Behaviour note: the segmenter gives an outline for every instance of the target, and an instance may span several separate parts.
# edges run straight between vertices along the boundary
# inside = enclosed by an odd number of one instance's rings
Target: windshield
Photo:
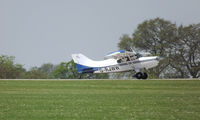
[[[143,56],[139,53],[136,53],[137,59],[141,57]]]

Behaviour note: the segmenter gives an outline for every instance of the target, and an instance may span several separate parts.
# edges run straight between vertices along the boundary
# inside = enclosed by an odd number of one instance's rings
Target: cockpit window
[[[123,61],[120,59],[116,61],[118,62],[116,63],[121,63]]]
[[[138,52],[135,56],[137,57],[137,59],[143,56],[139,53]]]

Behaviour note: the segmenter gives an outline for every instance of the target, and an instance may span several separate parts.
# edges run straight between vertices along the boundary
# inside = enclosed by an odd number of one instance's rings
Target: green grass
[[[182,81],[174,80],[165,81],[149,80],[134,81],[132,80],[73,80],[69,81],[47,80],[6,80],[0,80],[0,120],[62,120],[66,119],[71,120],[200,120],[200,80],[195,80]]]

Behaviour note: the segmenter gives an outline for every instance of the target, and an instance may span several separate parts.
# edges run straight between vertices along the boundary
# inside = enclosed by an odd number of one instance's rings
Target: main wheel
[[[136,78],[138,79],[142,79],[143,74],[141,72],[137,72],[139,73],[136,73]]]
[[[147,73],[143,73],[142,78],[143,79],[147,79],[148,77]]]

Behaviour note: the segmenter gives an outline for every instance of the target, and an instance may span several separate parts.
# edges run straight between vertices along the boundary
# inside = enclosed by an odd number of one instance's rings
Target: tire
[[[143,73],[142,78],[143,79],[147,79],[148,77],[147,73]]]
[[[143,75],[141,72],[137,72],[139,73],[136,73],[136,78],[138,79],[142,79]]]

